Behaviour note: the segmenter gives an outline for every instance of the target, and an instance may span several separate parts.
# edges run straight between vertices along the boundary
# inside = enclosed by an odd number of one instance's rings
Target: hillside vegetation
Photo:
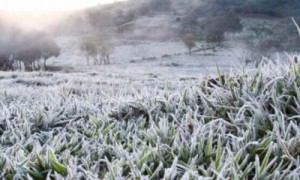
[[[230,0],[204,0],[200,1],[190,0],[185,1],[177,0],[156,0],[130,1],[118,3],[109,5],[96,7],[88,9],[79,16],[74,16],[73,19],[78,25],[74,27],[81,27],[79,23],[89,22],[93,30],[104,33],[113,32],[117,38],[128,37],[133,39],[141,36],[142,39],[152,38],[151,33],[147,36],[147,32],[152,32],[158,36],[161,40],[180,39],[191,33],[195,36],[193,41],[197,41],[211,43],[220,43],[227,40],[226,34],[231,33],[244,33],[240,40],[255,52],[259,51],[259,53],[266,56],[270,53],[283,50],[291,52],[298,51],[300,46],[296,30],[293,26],[291,19],[293,16],[299,23],[300,11],[300,0],[248,0],[244,1]],[[173,24],[168,26],[167,25],[158,27],[154,25],[150,28],[143,31],[143,36],[135,32],[143,30],[143,26],[147,26],[147,23],[137,27],[133,25],[144,17],[150,17],[149,21],[158,14],[169,14],[173,19]],[[252,18],[257,21],[254,25],[244,19]],[[161,36],[163,30],[170,33],[165,33]],[[266,20],[261,23],[257,23],[262,20]],[[179,27],[173,26],[179,23]],[[160,28],[154,31],[153,28]]]

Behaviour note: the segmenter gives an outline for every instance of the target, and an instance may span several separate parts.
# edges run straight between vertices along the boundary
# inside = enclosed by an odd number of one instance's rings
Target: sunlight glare
[[[18,12],[23,11],[32,12],[53,11],[67,11],[86,8],[87,7],[96,6],[94,5],[116,2],[116,0],[8,0],[0,0],[0,10],[11,12]]]

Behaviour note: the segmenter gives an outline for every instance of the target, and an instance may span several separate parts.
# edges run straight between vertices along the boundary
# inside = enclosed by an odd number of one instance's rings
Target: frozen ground
[[[203,51],[199,52],[195,52],[191,55],[187,54],[187,49],[181,41],[165,41],[161,42],[157,41],[137,41],[119,40],[115,42],[116,46],[111,57],[111,64],[104,66],[87,66],[85,58],[82,56],[78,47],[80,37],[61,37],[56,40],[62,49],[61,56],[58,58],[49,60],[48,64],[63,66],[72,66],[76,72],[94,72],[98,73],[134,76],[152,75],[167,78],[200,77],[210,75],[215,75],[217,70],[217,65],[220,66],[221,70],[226,73],[242,65],[238,59],[241,52],[239,48],[217,48],[216,51],[208,50],[204,53]],[[198,48],[201,48],[201,44],[198,44]]]
[[[85,58],[81,54],[79,48],[80,36],[63,36],[56,39],[58,44],[62,49],[60,58],[49,60],[49,64],[63,66],[71,66],[76,72],[93,72],[105,74],[114,74],[122,76],[137,76],[142,77],[145,75],[151,75],[169,79],[189,77],[196,78],[209,75],[215,75],[217,70],[217,65],[220,66],[221,70],[227,73],[233,69],[240,69],[241,65],[238,59],[242,55],[242,51],[240,47],[229,45],[226,41],[227,48],[218,48],[214,51],[211,50],[204,53],[203,51],[195,52],[191,55],[187,54],[187,49],[180,39],[176,39],[181,24],[175,20],[180,16],[172,14],[157,14],[153,16],[143,16],[134,21],[124,25],[126,30],[122,33],[122,37],[117,35],[114,41],[115,47],[114,51],[111,57],[111,64],[106,66],[87,66]],[[205,44],[197,44],[197,49],[208,46]]]

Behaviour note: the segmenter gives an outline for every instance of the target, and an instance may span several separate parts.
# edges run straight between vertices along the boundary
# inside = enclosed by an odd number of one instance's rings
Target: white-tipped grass
[[[292,20],[296,27],[299,33],[299,37],[300,35],[300,28],[298,24],[297,23],[293,17]]]
[[[55,74],[31,73],[8,75],[3,75],[2,81],[6,86],[0,89],[0,176],[4,179],[45,179],[49,178],[62,179],[252,179],[299,179],[300,175],[300,127],[300,66],[295,63],[288,65],[264,60],[257,69],[245,69],[240,73],[223,76],[219,69],[218,79],[195,81],[155,81],[138,81],[113,79],[109,81],[105,77],[73,74]]]

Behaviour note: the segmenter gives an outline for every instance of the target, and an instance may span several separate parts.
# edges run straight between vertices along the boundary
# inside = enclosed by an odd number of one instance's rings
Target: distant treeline
[[[217,11],[225,8],[230,9],[237,13],[250,14],[262,14],[270,16],[280,17],[295,16],[300,15],[300,1],[298,0],[207,0],[204,2],[210,5],[208,9],[206,8],[207,11]]]
[[[130,28],[125,29],[130,26],[130,22],[137,20],[140,16],[152,16],[158,13],[170,13],[179,18],[175,19],[182,25],[179,34],[190,50],[195,45],[194,41],[202,41],[216,43],[220,43],[226,39],[226,34],[231,33],[242,32],[246,29],[249,34],[243,37],[244,42],[248,47],[254,51],[261,51],[261,53],[271,50],[300,51],[300,39],[297,33],[297,30],[290,17],[294,17],[297,22],[300,22],[300,0],[184,0],[150,0],[136,1],[132,0],[125,3],[121,3],[113,4],[98,8],[92,8],[86,11],[86,16],[90,23],[97,29],[101,31],[106,28],[115,28],[120,33],[126,32],[130,34]],[[261,23],[248,24],[250,23],[241,21],[247,17],[257,17],[257,19],[266,19],[270,18],[276,19],[269,24]]]
[[[174,6],[175,7],[179,5],[183,6],[187,6],[191,5],[192,8],[188,8],[190,12],[200,14],[203,16],[225,10],[230,10],[236,13],[247,14],[262,14],[270,16],[283,17],[300,15],[300,0],[197,0],[199,1],[193,0],[188,0],[184,1],[180,0],[149,0],[147,1],[143,1],[144,4],[147,4],[148,8],[153,9],[166,11],[164,10],[174,10]],[[195,9],[191,11],[191,9]]]

